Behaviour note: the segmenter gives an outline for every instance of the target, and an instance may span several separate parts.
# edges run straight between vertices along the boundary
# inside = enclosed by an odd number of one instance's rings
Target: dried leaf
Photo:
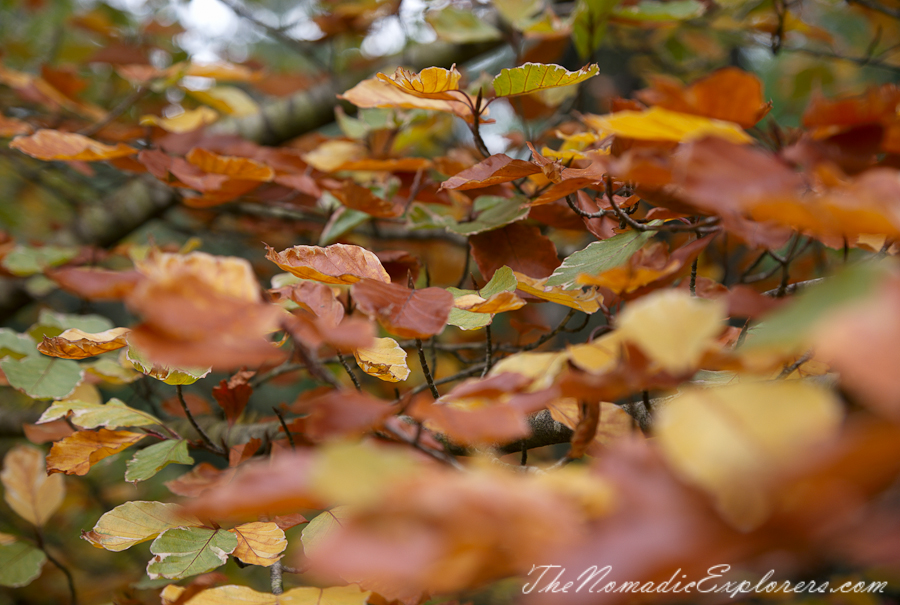
[[[591,314],[599,310],[603,297],[593,288],[583,291],[579,289],[567,290],[559,286],[548,286],[549,279],[534,279],[521,273],[513,272],[518,282],[517,289],[540,299],[549,301]]]
[[[139,123],[143,126],[157,126],[168,132],[179,134],[191,132],[198,129],[213,123],[218,120],[219,116],[218,112],[208,107],[202,106],[195,109],[186,110],[175,116],[171,117],[159,117],[152,115],[145,115],[140,118]]]
[[[101,460],[120,452],[144,438],[147,434],[124,431],[112,431],[102,428],[97,431],[78,431],[72,435],[58,442],[54,443],[47,458],[47,472],[81,475],[86,475],[92,466]]]
[[[397,410],[386,402],[359,391],[348,391],[335,390],[297,403],[298,410],[308,414],[304,421],[305,435],[315,442],[341,437],[360,435],[382,424],[385,419],[394,414]]]
[[[76,329],[70,329],[52,338],[45,336],[42,343],[38,344],[38,350],[42,353],[49,356],[66,359],[83,359],[119,349],[127,346],[126,335],[130,330],[126,328],[116,328],[99,333],[92,334]]]
[[[480,188],[521,179],[540,172],[540,168],[531,162],[511,158],[504,154],[494,154],[479,163],[456,174],[441,184],[441,189],[448,189],[464,190]]]
[[[449,94],[449,91],[459,91],[459,82],[461,75],[454,65],[449,70],[439,67],[428,67],[417,74],[399,67],[392,76],[388,76],[382,73],[376,74],[379,80],[392,84],[404,92],[421,98],[445,100],[459,100],[460,96]]]
[[[133,155],[139,153],[136,149],[120,143],[114,147],[100,143],[82,135],[45,129],[41,129],[29,136],[16,137],[8,146],[40,160],[90,161],[108,160]]]
[[[408,93],[391,83],[384,82],[376,77],[362,81],[338,97],[351,103],[361,108],[377,108],[425,109],[452,113],[464,119],[467,117],[471,120],[471,112],[465,102],[436,99],[424,99]]]
[[[710,137],[718,137],[736,144],[744,144],[752,142],[752,138],[748,135],[735,123],[667,110],[660,107],[653,107],[641,112],[627,110],[602,116],[588,116],[584,119],[588,125],[602,132],[610,133],[620,137],[641,140],[683,142]]]
[[[354,355],[360,368],[367,374],[389,382],[398,382],[406,380],[409,376],[410,370],[407,364],[407,353],[393,338],[376,338],[373,345],[369,347],[359,348],[354,351]]]
[[[502,228],[477,234],[469,238],[472,254],[483,277],[490,280],[495,271],[504,266],[533,278],[541,278],[549,276],[560,264],[555,246],[551,240],[541,234],[537,227],[515,222]]]
[[[234,534],[238,540],[238,544],[232,554],[246,564],[257,565],[267,567],[280,560],[288,543],[285,537],[283,529],[273,522],[254,522],[240,525],[228,531]]]
[[[273,262],[280,268],[298,277],[330,284],[353,284],[365,278],[390,283],[390,278],[375,254],[358,246],[336,244],[322,248],[315,246],[295,246],[278,253],[268,245],[266,258]]]
[[[3,468],[0,479],[4,487],[4,498],[11,509],[28,522],[37,527],[42,527],[60,506],[65,494],[65,484],[61,476],[47,474],[46,464],[43,452],[39,449],[29,445],[17,445],[8,451],[4,457]]]

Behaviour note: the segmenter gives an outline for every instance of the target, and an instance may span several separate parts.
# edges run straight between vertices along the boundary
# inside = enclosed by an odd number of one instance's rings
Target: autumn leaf
[[[161,424],[160,420],[151,414],[130,407],[120,400],[113,397],[105,404],[70,400],[54,402],[42,415],[36,423],[40,424],[59,419],[66,418],[76,426],[87,429],[102,427],[110,429],[125,427],[155,425]]]
[[[494,154],[479,163],[456,174],[441,184],[441,189],[448,189],[465,190],[491,186],[500,183],[514,181],[540,172],[540,168],[531,162],[511,158],[504,154]]]
[[[257,592],[246,586],[229,585],[206,589],[190,598],[186,603],[193,605],[366,605],[371,592],[364,592],[354,585],[324,588],[310,587],[302,587],[290,589],[280,594],[265,593]]]
[[[387,83],[375,77],[362,81],[337,97],[347,101],[361,108],[385,108],[424,109],[452,113],[464,119],[467,117],[471,120],[471,112],[467,105],[461,99],[454,101],[448,100],[423,98],[410,94],[392,83]]]
[[[603,116],[587,116],[585,120],[591,127],[603,132],[614,134],[620,137],[642,140],[684,142],[712,136],[722,138],[732,143],[745,144],[753,141],[737,124],[668,110],[661,107],[653,107],[642,112],[630,111],[623,111]]]
[[[238,547],[238,539],[234,534],[222,529],[210,529],[203,527],[194,527],[182,528],[165,529],[151,544],[150,551],[155,555],[147,565],[147,574],[151,579],[162,578],[179,579],[208,572],[224,564],[227,560],[227,556]]]
[[[38,356],[39,357],[26,357],[20,360],[6,359],[0,362],[0,366],[10,385],[20,390],[34,399],[61,399],[69,396],[84,378],[84,370],[74,361],[55,358]]]
[[[480,233],[471,237],[469,241],[474,259],[483,277],[489,280],[497,270],[504,266],[533,278],[541,278],[549,276],[560,264],[557,255],[556,247],[552,241],[541,234],[539,228],[518,222],[514,222],[502,228]]]
[[[130,330],[126,328],[117,328],[94,334],[75,329],[70,329],[55,337],[50,338],[45,335],[43,341],[37,347],[42,354],[65,359],[83,359],[119,349],[127,346],[126,335]]]
[[[517,282],[517,289],[532,296],[591,314],[599,310],[603,297],[593,288],[583,291],[578,289],[572,290],[567,290],[559,286],[547,286],[548,279],[535,279],[521,273],[514,272]]]
[[[274,170],[270,167],[248,158],[220,155],[198,147],[193,149],[184,157],[188,162],[206,173],[225,175],[231,179],[263,182],[270,181],[274,178]]]
[[[148,501],[134,501],[122,504],[102,515],[90,532],[83,532],[81,537],[96,547],[115,552],[125,550],[136,544],[150,540],[168,529],[179,527],[198,527],[202,524],[197,518],[185,512],[183,508],[177,504]]]
[[[551,88],[576,84],[595,76],[599,72],[596,64],[587,65],[576,72],[571,72],[558,65],[534,63],[526,63],[518,67],[502,69],[499,75],[494,78],[493,85],[497,97],[506,97],[531,93]]]
[[[459,82],[461,75],[454,65],[449,69],[437,67],[426,68],[417,74],[398,67],[394,74],[388,76],[382,73],[376,74],[379,80],[392,84],[404,92],[421,98],[445,100],[449,101],[459,100],[459,96],[451,95],[448,91],[457,91],[459,87]]]
[[[40,160],[90,161],[108,160],[137,154],[138,150],[120,143],[113,147],[100,143],[82,135],[45,129],[40,129],[32,135],[17,137],[8,146]]]
[[[152,115],[146,115],[141,117],[139,124],[147,126],[157,126],[165,131],[179,134],[193,131],[213,123],[218,120],[219,114],[214,110],[208,107],[202,106],[195,109],[183,111],[177,115],[170,117],[159,117]]]
[[[4,487],[4,498],[11,509],[28,522],[37,527],[42,527],[61,505],[65,494],[65,486],[63,478],[57,475],[48,475],[45,459],[42,451],[32,446],[18,445],[8,451],[4,458],[3,469],[0,473],[0,480]]]
[[[410,370],[407,364],[407,354],[393,338],[376,338],[373,345],[369,347],[357,348],[354,353],[357,363],[362,370],[367,374],[389,382],[398,382],[406,380],[409,376]]]
[[[315,442],[348,436],[359,435],[379,425],[396,411],[391,405],[364,392],[336,390],[298,402],[297,408],[307,414],[303,421],[306,435]]]
[[[58,442],[54,443],[47,458],[47,472],[52,473],[61,473],[79,475],[86,475],[91,467],[99,461],[122,451],[146,437],[146,433],[137,433],[126,431],[112,431],[102,428],[96,431],[81,430]]]
[[[324,541],[340,527],[345,519],[351,515],[352,507],[344,505],[332,508],[333,509],[323,511],[310,521],[308,525],[304,528],[301,534],[301,540],[304,552],[307,557],[315,556],[315,552],[318,546]]]
[[[470,290],[463,290],[451,287],[447,289],[454,297],[454,305],[448,318],[448,324],[459,327],[464,330],[476,329],[490,324],[493,319],[493,314],[477,313],[463,309],[457,306],[457,301],[465,297],[474,296],[478,299],[486,301],[502,295],[514,293],[517,286],[517,281],[510,267],[500,267],[494,274],[485,286],[478,291]]]
[[[364,279],[353,285],[351,292],[357,306],[362,312],[377,320],[388,331],[399,336],[409,338],[427,338],[442,331],[447,322],[453,302],[453,295],[440,288],[428,288],[420,290],[412,290],[398,284],[385,283],[372,279]]]
[[[120,300],[130,293],[141,277],[137,271],[110,271],[96,268],[76,267],[61,267],[47,272],[48,277],[56,282],[61,288],[82,298],[89,300]]]
[[[276,523],[268,522],[254,522],[241,525],[227,531],[234,534],[238,540],[238,544],[232,554],[246,564],[265,566],[270,566],[281,559],[281,554],[288,544],[283,531]]]
[[[194,460],[187,452],[187,440],[171,439],[150,446],[137,452],[127,464],[125,475],[125,480],[134,483],[152,478],[161,470],[170,464],[193,464]]]
[[[309,279],[328,284],[338,284],[343,285],[356,283],[362,279],[371,279],[390,284],[390,278],[375,254],[358,246],[335,244],[324,248],[315,246],[295,246],[278,253],[268,245],[266,258],[275,263],[279,268],[303,279]]]
[[[254,389],[247,382],[255,373],[247,371],[240,371],[227,381],[223,379],[220,384],[212,389],[212,394],[223,410],[230,426],[234,424],[245,408]]]

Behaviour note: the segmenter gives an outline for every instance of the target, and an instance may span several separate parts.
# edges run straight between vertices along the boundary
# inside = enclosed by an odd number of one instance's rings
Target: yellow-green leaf
[[[65,417],[71,413],[70,419],[72,423],[81,428],[91,429],[99,427],[105,427],[109,429],[160,424],[160,420],[148,413],[129,407],[119,399],[114,398],[105,404],[90,403],[82,401],[56,401],[45,411],[37,422],[39,424],[48,422]]]
[[[125,480],[134,483],[146,480],[152,477],[158,472],[170,464],[194,464],[194,459],[188,454],[187,441],[183,440],[168,440],[152,445],[137,452],[127,464]]]
[[[9,534],[0,534],[0,586],[19,587],[28,585],[39,576],[46,559],[45,553],[26,541]]]
[[[202,525],[200,520],[184,511],[182,507],[177,504],[148,501],[133,501],[125,503],[102,515],[91,531],[82,533],[82,537],[96,547],[115,552],[123,551],[136,544],[150,540],[168,529],[178,527],[198,527]]]
[[[238,539],[234,534],[222,529],[211,529],[203,527],[180,527],[167,530],[158,536],[151,545],[150,550],[154,555],[147,567],[148,576],[152,579],[160,578],[179,579],[208,572],[224,564],[227,560],[227,556],[234,551],[238,544]]]
[[[521,66],[509,69],[503,69],[499,75],[494,78],[493,85],[497,97],[505,97],[532,93],[546,89],[577,84],[598,74],[599,70],[597,64],[590,64],[575,72],[570,72],[563,67],[555,64],[526,63]]]

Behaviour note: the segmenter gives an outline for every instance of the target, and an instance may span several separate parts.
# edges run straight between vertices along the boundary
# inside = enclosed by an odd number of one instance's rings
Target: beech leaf
[[[184,605],[366,605],[368,598],[372,593],[361,591],[357,585],[340,586],[326,588],[308,587],[302,587],[290,589],[280,594],[262,593],[245,586],[230,585],[206,589],[190,598]]]
[[[406,380],[410,374],[410,370],[407,364],[407,353],[393,338],[376,338],[371,346],[358,348],[354,351],[354,355],[360,368],[367,374],[389,382],[398,382]]]
[[[13,511],[36,527],[42,527],[62,503],[65,493],[65,486],[63,478],[57,475],[48,475],[44,454],[40,449],[29,445],[17,445],[6,453],[0,478],[4,487],[4,499]]]
[[[119,349],[127,346],[126,335],[130,330],[126,328],[116,328],[102,332],[93,334],[75,329],[70,329],[55,337],[49,337],[45,336],[43,341],[37,347],[40,352],[46,355],[66,359],[83,359]]]
[[[389,332],[405,338],[426,338],[440,333],[446,324],[453,304],[453,296],[444,289],[433,287],[420,290],[413,290],[397,284],[384,283],[370,279],[364,279],[353,286],[352,295],[359,309],[371,317],[375,318]]]
[[[90,429],[101,427],[112,429],[123,427],[155,425],[160,424],[160,420],[148,413],[130,407],[116,397],[104,404],[92,403],[80,401],[56,401],[45,411],[37,422],[39,424],[68,417],[73,424],[81,428]]]
[[[134,501],[125,503],[102,515],[90,532],[83,532],[82,537],[96,547],[115,552],[123,551],[136,544],[150,540],[169,528],[180,527],[196,527],[201,525],[200,520],[184,511],[178,504],[149,501]]]
[[[546,286],[561,286],[567,289],[577,288],[576,280],[579,274],[585,273],[593,275],[601,273],[624,263],[652,237],[652,232],[628,231],[605,240],[593,242],[583,249],[568,256],[546,281]]]
[[[15,587],[26,586],[39,577],[47,557],[45,553],[28,542],[9,534],[0,533],[0,586]]]
[[[194,460],[188,453],[187,440],[166,440],[138,451],[127,464],[127,469],[125,473],[125,480],[134,483],[152,478],[158,472],[170,464],[193,464]]]
[[[228,531],[234,534],[238,540],[238,544],[233,553],[235,557],[247,564],[263,566],[270,566],[279,560],[288,543],[283,530],[275,522],[253,522],[240,525]]]
[[[78,364],[74,361],[48,357],[27,357],[20,360],[7,359],[0,362],[0,366],[10,385],[35,399],[61,399],[71,394],[84,377],[84,372]]]
[[[325,247],[298,245],[278,253],[268,245],[266,258],[275,263],[279,268],[303,279],[308,279],[324,283],[344,285],[352,284],[364,279],[371,279],[390,284],[390,277],[375,254],[358,246],[341,244],[335,244]]]
[[[155,555],[148,564],[147,569],[148,576],[152,579],[160,578],[179,579],[208,572],[224,564],[229,554],[233,552],[238,545],[238,538],[232,533],[223,529],[210,529],[203,527],[182,527],[164,530],[151,544],[150,551]]]
[[[101,427],[97,432],[84,430],[76,432],[70,436],[54,443],[47,458],[47,472],[52,473],[60,473],[80,475],[85,475],[94,464],[127,448],[144,438],[147,434],[124,431],[111,431]]]
[[[139,153],[136,149],[120,143],[115,146],[106,145],[79,134],[69,133],[46,129],[41,129],[29,136],[19,136],[9,143],[9,147],[41,160],[88,161],[108,160],[133,155]]]
[[[596,64],[590,64],[575,72],[570,72],[563,67],[555,64],[526,63],[518,67],[503,69],[499,75],[494,78],[493,85],[497,97],[506,97],[532,93],[546,89],[576,84],[586,80],[598,74],[600,70]]]

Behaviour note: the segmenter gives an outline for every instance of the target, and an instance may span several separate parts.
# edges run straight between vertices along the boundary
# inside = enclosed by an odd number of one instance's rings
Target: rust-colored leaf
[[[386,419],[398,410],[386,402],[359,391],[339,391],[335,390],[313,398],[299,401],[294,408],[309,415],[304,418],[305,433],[309,438],[316,442],[330,439],[360,435],[380,425]]]
[[[364,278],[389,283],[391,279],[375,254],[358,246],[339,244],[334,244],[326,247],[310,246],[295,246],[278,253],[267,244],[267,258],[283,270],[303,279],[309,279],[329,284],[353,284]]]
[[[547,278],[560,264],[555,245],[546,237],[542,235],[537,227],[526,225],[521,222],[514,222],[502,228],[476,234],[469,238],[473,257],[484,279],[489,280],[497,269],[507,266],[516,271],[533,278]]]
[[[63,267],[49,271],[47,275],[63,289],[82,298],[93,301],[104,300],[120,300],[129,294],[141,278],[141,274],[135,270],[123,271],[110,271],[102,269],[78,267]]]
[[[517,180],[541,172],[540,168],[531,162],[511,158],[504,154],[495,154],[475,165],[456,174],[441,184],[441,189],[452,189],[463,190],[474,189]]]
[[[341,188],[331,192],[346,207],[366,213],[378,218],[394,218],[403,214],[405,207],[399,200],[387,200],[377,196],[369,189],[356,184],[352,181],[346,181]]]
[[[374,318],[389,332],[406,338],[426,338],[440,333],[446,324],[454,301],[452,294],[444,289],[432,287],[420,290],[412,290],[398,284],[388,284],[369,279],[365,279],[352,286],[352,296],[361,311]]]
[[[113,431],[101,428],[96,431],[81,430],[58,442],[54,443],[47,458],[47,473],[61,473],[79,475],[86,475],[92,466],[101,460],[120,452],[144,438],[147,434],[128,431]]]
[[[77,329],[68,329],[58,336],[52,337],[44,336],[43,341],[37,345],[38,350],[45,355],[66,359],[83,359],[127,347],[126,335],[131,331],[127,328],[115,328],[103,332],[91,334]]]
[[[234,424],[245,408],[254,389],[246,382],[256,374],[251,371],[240,371],[228,380],[221,380],[219,385],[212,388],[212,394],[223,410],[230,427]]]

